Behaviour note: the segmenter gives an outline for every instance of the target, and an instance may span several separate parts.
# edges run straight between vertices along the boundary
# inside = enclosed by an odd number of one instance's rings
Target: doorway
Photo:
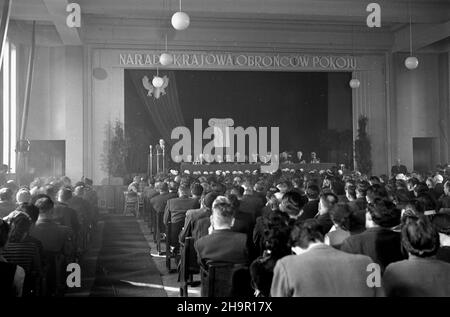
[[[413,138],[413,165],[414,171],[421,172],[427,172],[433,169],[435,157],[434,153],[436,138],[422,138]]]

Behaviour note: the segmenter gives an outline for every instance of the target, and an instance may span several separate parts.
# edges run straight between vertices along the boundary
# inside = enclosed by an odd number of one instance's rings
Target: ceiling
[[[193,27],[202,27],[202,23],[221,23],[219,27],[231,27],[236,24],[255,23],[271,24],[275,27],[308,24],[330,26],[336,25],[340,26],[347,25],[365,27],[367,17],[366,6],[369,2],[358,0],[183,0],[182,9],[190,14]],[[66,30],[65,19],[67,15],[65,8],[69,2],[75,2],[80,4],[84,21],[90,22],[95,20],[120,21],[169,21],[172,13],[178,10],[179,6],[178,0],[55,0],[12,0],[11,19],[17,21],[29,21],[36,20],[40,24],[53,24],[65,44],[80,45],[83,39],[83,33],[73,29]],[[427,46],[440,42],[450,37],[450,0],[377,0],[381,7],[381,22],[383,31],[392,33],[401,42],[409,21],[409,2],[411,10],[411,18],[415,26],[425,29],[423,37],[427,38],[428,32],[436,33],[436,28],[439,28],[438,36],[433,36],[433,43],[424,42]],[[393,48],[404,47],[403,43],[398,44],[394,43]],[[416,30],[420,33],[421,29]]]

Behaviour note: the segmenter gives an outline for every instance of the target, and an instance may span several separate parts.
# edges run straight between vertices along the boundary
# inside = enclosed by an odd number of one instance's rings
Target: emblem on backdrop
[[[152,95],[157,99],[159,99],[161,95],[166,95],[166,91],[165,90],[168,86],[169,82],[169,78],[167,76],[163,76],[162,79],[163,79],[163,83],[161,87],[155,87],[152,82],[149,78],[148,76],[144,76],[142,80],[144,88],[148,91],[148,97],[151,97]]]

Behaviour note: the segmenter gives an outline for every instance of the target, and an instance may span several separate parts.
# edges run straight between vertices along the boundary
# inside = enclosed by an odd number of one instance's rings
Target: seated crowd
[[[91,231],[94,229],[98,217],[97,196],[92,187],[92,181],[87,178],[73,185],[68,177],[61,178],[37,179],[32,182],[29,187],[20,187],[13,181],[9,181],[0,188],[0,294],[7,297],[12,296],[63,296],[66,288],[66,268],[68,263],[77,263],[88,246]]]
[[[191,270],[192,263],[185,263],[187,242],[193,240],[195,261],[201,270],[192,269],[191,273],[208,272],[212,266],[220,264],[245,266],[249,278],[239,278],[239,294],[254,294],[261,297],[292,296],[450,296],[450,176],[441,171],[425,176],[418,174],[370,177],[357,173],[347,174],[337,170],[322,172],[277,172],[272,174],[226,173],[203,175],[157,175],[144,190],[149,200],[147,213],[158,215],[159,222],[154,224],[177,260],[179,270]],[[202,294],[206,283],[202,277]]]

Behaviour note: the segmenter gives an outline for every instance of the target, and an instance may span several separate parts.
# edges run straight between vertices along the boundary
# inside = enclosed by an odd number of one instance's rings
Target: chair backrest
[[[194,245],[195,240],[191,237],[186,237],[184,241],[184,246],[182,252],[181,264],[180,269],[181,272],[180,277],[182,281],[188,281],[191,274],[196,274],[200,271],[200,267],[198,263],[196,251]]]
[[[201,269],[201,278],[202,288],[201,293],[202,297],[244,297],[251,296],[252,291],[251,288],[251,280],[248,266],[244,264],[216,263],[209,263],[206,268],[202,266]]]

